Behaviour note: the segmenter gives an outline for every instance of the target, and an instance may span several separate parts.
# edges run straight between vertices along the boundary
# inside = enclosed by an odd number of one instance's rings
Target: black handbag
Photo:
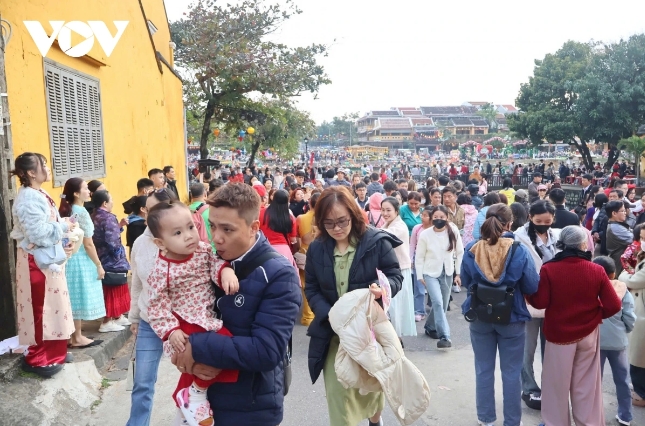
[[[127,273],[115,272],[106,272],[102,281],[102,284],[108,286],[117,286],[127,284]]]
[[[471,302],[470,309],[464,314],[465,318],[468,322],[473,322],[477,320],[484,322],[502,325],[509,325],[514,304],[514,298],[515,286],[495,286],[485,281],[480,281],[475,284],[471,285],[469,289],[469,294],[471,297]],[[513,242],[510,254],[511,260],[520,242]]]
[[[282,255],[275,251],[269,251],[253,259],[242,268],[235,270],[236,275],[239,281],[244,280],[249,274],[269,260],[274,258],[283,257]],[[284,391],[283,394],[287,396],[292,380],[292,338],[290,335],[283,359],[284,377],[283,387]],[[216,300],[226,295],[224,291],[219,286],[212,284],[215,291]],[[216,302],[214,309],[217,317],[221,319],[222,316]]]

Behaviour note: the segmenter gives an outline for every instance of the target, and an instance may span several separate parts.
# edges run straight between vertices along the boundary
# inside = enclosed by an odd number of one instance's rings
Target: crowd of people
[[[134,384],[129,425],[149,425],[159,362],[165,352],[182,373],[173,397],[178,407],[176,424],[280,424],[283,416],[283,400],[288,384],[288,348],[295,320],[309,327],[309,369],[313,383],[323,374],[331,425],[354,425],[368,418],[369,425],[382,425],[383,391],[365,395],[340,383],[333,363],[343,344],[329,323],[329,310],[348,292],[367,288],[376,299],[389,298],[389,319],[397,336],[417,336],[416,323],[423,322],[424,335],[445,351],[453,347],[447,312],[454,292],[468,291],[461,310],[469,325],[474,356],[477,420],[483,426],[496,422],[494,390],[496,362],[502,373],[505,426],[521,425],[521,404],[540,411],[546,426],[570,425],[569,400],[576,425],[605,425],[601,377],[607,359],[616,385],[617,422],[629,426],[634,406],[645,407],[645,224],[643,202],[618,172],[606,188],[592,184],[597,176],[581,172],[580,204],[568,206],[558,171],[550,164],[532,165],[528,189],[516,189],[516,168],[496,191],[489,188],[487,177],[496,171],[492,164],[433,165],[424,184],[417,183],[415,166],[363,167],[357,174],[343,168],[299,165],[277,168],[229,167],[201,172],[189,185],[188,203],[181,204],[173,167],[152,170],[137,182],[137,194],[121,204],[126,218],[118,220],[110,193],[100,181],[67,180],[58,206],[41,186],[52,178],[44,156],[26,152],[16,159],[14,173],[23,185],[14,204],[14,237],[17,242],[17,285],[20,340],[30,346],[22,368],[44,376],[56,374],[71,357],[67,350],[101,343],[83,336],[81,322],[102,318],[99,332],[114,332],[129,326],[137,337]],[[539,343],[543,367],[540,379],[532,368]],[[388,282],[388,293],[379,283],[379,271]]]

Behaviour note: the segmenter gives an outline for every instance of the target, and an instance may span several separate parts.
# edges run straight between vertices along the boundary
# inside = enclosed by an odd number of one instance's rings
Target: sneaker
[[[522,400],[525,402],[526,406],[532,409],[537,410],[541,410],[541,395],[533,394],[534,393],[528,394],[524,394],[523,392],[522,396]]]
[[[436,331],[432,330],[429,330],[425,329],[425,334],[431,338],[434,339],[439,339],[439,337]]]
[[[118,325],[123,326],[130,326],[132,323],[123,315],[122,315],[116,320],[113,321]]]
[[[214,426],[214,421],[211,408],[206,396],[206,391],[201,392],[195,391],[192,385],[191,386],[183,389],[178,392],[176,398],[184,418],[189,426]]]
[[[110,321],[106,323],[102,323],[100,327],[99,328],[99,332],[103,333],[110,332],[116,332],[121,331],[125,329],[126,328],[120,325],[119,325],[114,321]]]
[[[449,348],[452,346],[450,340],[445,338],[446,337],[442,337],[437,343],[437,348]]]
[[[478,421],[478,425],[481,426],[494,426],[494,422],[489,423],[483,422],[479,420]]]
[[[461,292],[461,288],[459,286],[455,285],[452,286],[452,291],[455,293],[459,293]]]
[[[626,421],[621,419],[617,414],[615,417],[619,424],[621,425],[630,426],[630,421]]]

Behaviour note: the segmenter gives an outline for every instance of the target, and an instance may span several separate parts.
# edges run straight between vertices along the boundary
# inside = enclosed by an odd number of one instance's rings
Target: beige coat
[[[341,340],[335,363],[335,369],[339,382],[346,388],[358,388],[361,394],[383,391],[392,410],[402,426],[412,424],[427,410],[430,402],[430,389],[422,373],[405,356],[396,332],[384,312],[368,289],[359,289],[345,294],[334,305],[329,313],[330,324]],[[375,340],[372,333],[373,328]]]
[[[626,284],[634,298],[634,312],[636,316],[636,321],[632,332],[628,334],[629,340],[629,360],[630,364],[641,368],[645,368],[645,266],[645,261],[642,261],[636,266],[634,275],[629,275],[626,270],[621,273],[619,280]]]

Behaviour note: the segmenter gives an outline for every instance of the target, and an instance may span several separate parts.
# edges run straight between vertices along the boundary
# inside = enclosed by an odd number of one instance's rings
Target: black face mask
[[[540,234],[545,234],[551,227],[551,225],[537,225],[533,224],[534,229]]]
[[[433,219],[432,223],[435,228],[440,229],[444,228],[446,225],[447,221],[442,219]]]

